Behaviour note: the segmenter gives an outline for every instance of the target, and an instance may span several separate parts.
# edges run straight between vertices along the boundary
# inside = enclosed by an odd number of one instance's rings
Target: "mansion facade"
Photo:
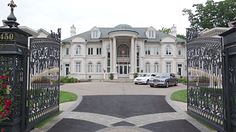
[[[111,28],[95,27],[89,31],[76,35],[76,29],[73,25],[71,28],[71,37],[62,40],[61,51],[61,76],[67,76],[67,75],[81,79],[108,79],[111,72],[114,76],[114,79],[123,78],[128,78],[133,79],[135,73],[175,73],[176,75],[185,76],[186,74],[186,44],[185,40],[176,37],[176,28],[174,25],[171,29],[171,34],[166,34],[161,32],[152,27],[132,27],[129,25],[121,24]]]

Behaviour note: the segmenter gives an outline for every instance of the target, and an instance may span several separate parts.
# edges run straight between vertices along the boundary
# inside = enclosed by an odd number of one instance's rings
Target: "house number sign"
[[[0,32],[0,41],[11,41],[15,40],[15,34],[10,32]]]

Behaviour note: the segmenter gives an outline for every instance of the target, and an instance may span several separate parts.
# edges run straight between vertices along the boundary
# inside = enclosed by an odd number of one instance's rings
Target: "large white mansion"
[[[161,32],[152,27],[132,27],[129,25],[121,24],[111,28],[95,27],[89,31],[76,35],[76,29],[73,25],[71,28],[71,37],[66,39],[62,40],[61,51],[61,75],[64,76],[69,75],[81,79],[108,79],[109,74],[112,73],[115,79],[124,77],[132,79],[134,74],[142,72],[147,73],[174,73],[178,75],[185,76],[186,74],[186,44],[185,40],[176,37],[176,28],[174,25],[171,29],[171,34],[166,34]]]

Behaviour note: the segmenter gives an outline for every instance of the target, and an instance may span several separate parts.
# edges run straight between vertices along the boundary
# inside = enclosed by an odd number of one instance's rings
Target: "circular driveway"
[[[167,132],[175,131],[190,132],[209,131],[204,127],[202,126],[186,114],[186,104],[170,101],[170,97],[171,93],[177,90],[186,89],[185,85],[180,84],[177,86],[166,88],[152,88],[147,85],[136,85],[132,83],[120,83],[98,82],[88,82],[90,83],[67,84],[61,86],[61,90],[76,93],[81,97],[75,102],[62,104],[60,108],[64,112],[56,118],[54,122],[46,126],[44,130],[52,132],[61,132],[65,131],[70,132],[109,132],[107,131],[116,132],[154,132],[158,131]]]

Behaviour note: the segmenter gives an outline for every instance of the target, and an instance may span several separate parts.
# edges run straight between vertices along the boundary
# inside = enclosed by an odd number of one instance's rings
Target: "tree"
[[[162,27],[162,29],[159,29],[159,31],[164,33],[169,34],[171,31],[171,29],[169,28]]]
[[[194,13],[193,12],[191,9],[183,9],[183,15],[188,15],[188,19],[190,22],[190,27],[195,28],[202,30],[206,28],[221,27],[227,27],[229,22],[234,20],[235,16],[236,16],[235,11],[236,13],[236,4],[235,0],[226,0],[218,2],[214,2],[214,0],[206,0],[208,1],[204,4],[195,4],[192,6],[196,9]]]
[[[169,34],[171,32],[171,28],[167,28],[163,27],[160,29],[159,30],[159,31],[164,33]],[[187,38],[183,35],[179,34],[178,33],[176,37],[178,38],[185,39]]]
[[[177,38],[186,39],[185,35],[177,34]]]

